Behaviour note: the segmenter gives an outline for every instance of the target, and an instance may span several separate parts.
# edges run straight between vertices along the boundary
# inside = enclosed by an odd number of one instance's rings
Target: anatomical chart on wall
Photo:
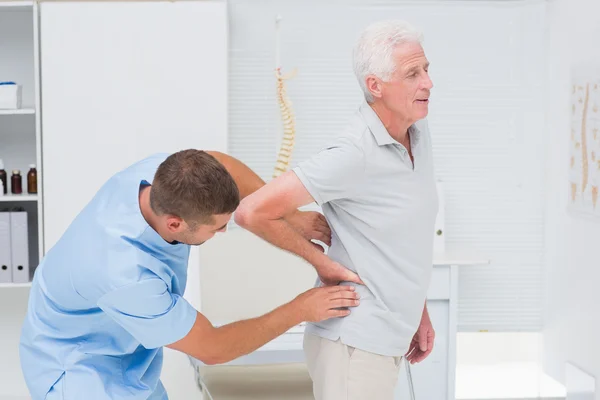
[[[590,217],[600,217],[600,201],[599,197],[600,175],[600,69],[588,68],[573,69],[571,92],[571,122],[569,146],[570,150],[569,195],[569,209],[583,216]]]

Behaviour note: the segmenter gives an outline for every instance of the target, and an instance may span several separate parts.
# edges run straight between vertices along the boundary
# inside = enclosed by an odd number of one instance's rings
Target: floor
[[[566,398],[566,392],[563,386],[542,372],[539,364],[530,362],[511,363],[507,362],[490,365],[457,365],[456,390],[457,399],[466,400],[492,399],[511,399]]]
[[[304,365],[295,365],[242,367],[211,367],[206,369],[203,374],[206,383],[209,388],[214,400],[282,400],[314,400],[311,393],[311,382]],[[466,400],[563,400],[565,396],[563,387],[549,378],[540,374],[536,365],[518,364],[508,364],[473,368],[459,368],[457,372],[457,399]]]
[[[565,396],[564,387],[541,373],[536,363],[520,362],[522,363],[498,363],[485,365],[459,364],[457,368],[457,400],[564,400]],[[311,393],[311,382],[304,364],[291,364],[289,365],[242,367],[207,367],[203,374],[214,400],[314,400]],[[173,385],[168,388],[171,400],[180,400],[203,399],[196,389],[193,370],[189,365],[187,358],[176,352],[166,352],[164,361],[169,362],[171,355],[180,357],[180,368],[172,368],[180,379],[172,381]],[[31,400],[26,397],[4,397],[0,396],[0,400]],[[417,397],[417,400],[439,400],[437,399],[421,399]],[[203,400],[210,400],[206,395]]]
[[[293,400],[315,400],[312,396],[312,384],[305,367],[297,364],[274,366],[230,367],[207,368],[203,374],[204,379],[214,400],[247,400],[251,399],[272,400],[280,399]],[[235,380],[235,385],[230,384]]]

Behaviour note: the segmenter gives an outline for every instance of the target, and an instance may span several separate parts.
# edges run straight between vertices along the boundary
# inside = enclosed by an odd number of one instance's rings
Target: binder
[[[6,212],[0,211],[0,283],[8,283],[12,282],[12,261],[11,252],[12,254],[11,244],[10,213]]]
[[[29,254],[28,237],[27,212],[23,211],[10,211],[10,223],[12,258],[12,283],[25,283],[29,282]]]

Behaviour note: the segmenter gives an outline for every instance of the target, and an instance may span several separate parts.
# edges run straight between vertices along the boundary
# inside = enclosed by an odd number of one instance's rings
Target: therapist
[[[208,364],[224,363],[252,352],[303,321],[318,321],[348,315],[350,311],[342,308],[358,305],[357,295],[350,287],[333,286],[309,290],[266,315],[216,328],[183,298],[190,245],[199,245],[225,229],[241,199],[264,185],[263,181],[242,163],[222,153],[187,150],[170,155],[155,155],[138,162],[109,179],[76,218],[42,261],[35,273],[20,342],[21,366],[33,400],[168,399],[160,378],[164,346],[183,352]],[[304,240],[317,239],[329,244],[330,229],[320,214],[296,212],[284,218],[302,234]],[[360,280],[345,268],[316,271],[325,281]]]

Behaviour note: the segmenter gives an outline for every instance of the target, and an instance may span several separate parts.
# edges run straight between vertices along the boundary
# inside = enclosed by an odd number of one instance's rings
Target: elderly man
[[[236,214],[237,222],[265,239],[302,257],[315,266],[324,284],[339,284],[328,278],[329,272],[343,266],[358,274],[364,285],[355,285],[362,303],[345,318],[311,324],[307,327],[304,346],[315,395],[318,400],[369,399],[393,399],[401,357],[406,356],[410,362],[421,362],[433,349],[434,333],[425,304],[432,268],[433,232],[438,203],[435,184],[430,134],[425,122],[432,83],[428,74],[429,63],[421,45],[421,35],[405,22],[387,21],[371,25],[362,34],[354,51],[354,70],[366,99],[339,137],[322,151],[243,200]],[[289,211],[314,201],[321,205],[332,230],[332,243],[327,257],[301,238],[283,218]]]

